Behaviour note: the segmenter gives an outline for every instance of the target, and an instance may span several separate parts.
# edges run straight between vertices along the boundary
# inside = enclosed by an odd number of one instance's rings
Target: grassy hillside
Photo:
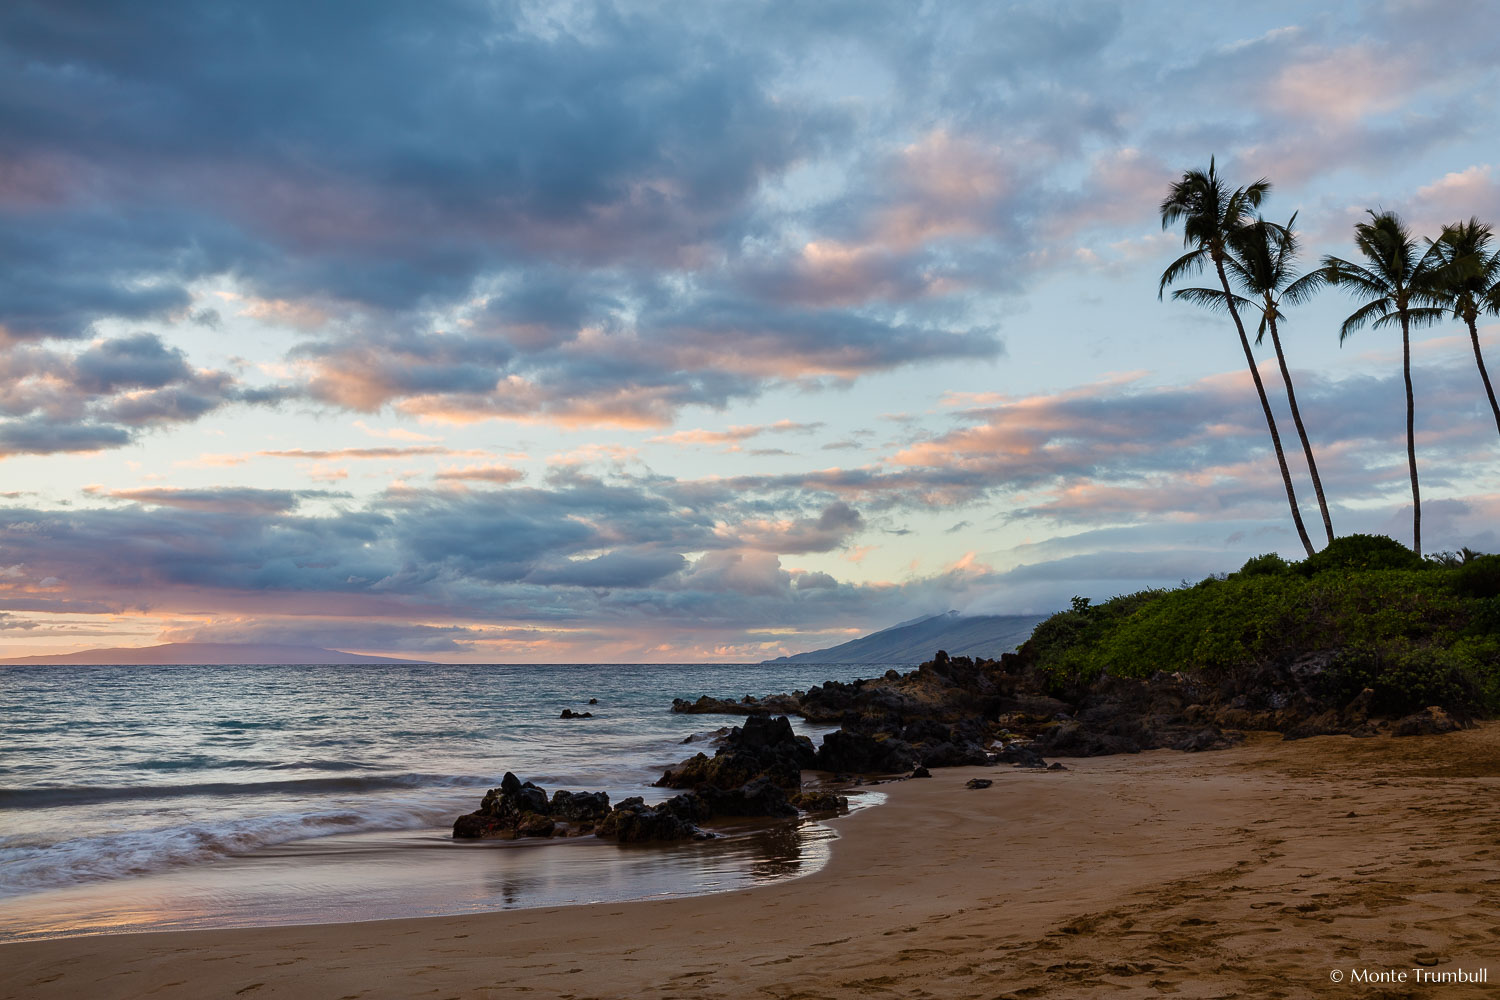
[[[1471,715],[1500,713],[1500,555],[1424,560],[1387,537],[1354,535],[1340,539],[1302,563],[1287,563],[1274,554],[1252,559],[1236,573],[1176,589],[1138,592],[1094,606],[1084,600],[1043,622],[1020,651],[1023,663],[1055,694],[1074,695],[1102,676],[1147,677],[1160,672],[1202,672],[1211,677],[1234,678],[1274,668],[1310,675],[1330,700],[1355,696],[1368,687],[1374,690],[1374,708],[1394,714],[1436,704]]]

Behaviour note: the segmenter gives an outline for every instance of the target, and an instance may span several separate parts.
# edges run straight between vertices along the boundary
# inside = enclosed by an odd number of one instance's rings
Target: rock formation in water
[[[603,792],[573,792],[559,789],[549,800],[545,790],[529,781],[523,783],[512,773],[506,772],[499,788],[489,789],[476,812],[460,816],[453,825],[454,839],[516,839],[522,837],[554,837],[577,836],[593,833],[610,812],[609,796]]]
[[[606,793],[557,791],[548,799],[546,790],[507,771],[500,787],[489,791],[476,811],[456,819],[453,830],[454,839],[505,839],[593,835],[626,843],[713,838],[697,824],[716,818],[793,818],[800,809],[812,812],[834,812],[848,807],[847,798],[825,791],[801,792],[801,768],[814,766],[815,753],[810,740],[795,735],[786,717],[753,716],[725,734],[713,758],[701,753],[666,771],[656,785],[685,790],[664,802],[648,806],[641,797],[627,798],[611,809]]]

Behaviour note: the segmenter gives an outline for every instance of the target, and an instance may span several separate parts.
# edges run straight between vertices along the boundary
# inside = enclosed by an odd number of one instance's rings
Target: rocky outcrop
[[[726,726],[711,731],[691,734],[680,741],[681,745],[704,743],[717,746],[722,744],[723,740],[729,735],[731,728]]]
[[[714,817],[789,817],[798,814],[782,789],[763,777],[729,790],[709,787],[682,793],[656,805],[647,805],[641,797],[627,798],[612,809],[606,792],[555,791],[549,800],[546,790],[507,771],[500,787],[489,790],[477,811],[457,818],[452,829],[454,839],[504,839],[569,837],[590,834],[624,843],[712,838],[716,835],[702,830],[697,824]]]
[[[1461,724],[1454,720],[1440,706],[1429,706],[1420,712],[1414,713],[1399,720],[1393,725],[1393,734],[1399,737],[1437,734],[1451,732],[1462,728]]]
[[[596,832],[598,837],[614,839],[622,844],[691,839],[711,839],[714,835],[699,828],[696,823],[708,816],[699,798],[691,793],[686,793],[649,807],[640,796],[625,799],[603,819]]]
[[[458,839],[515,839],[523,837],[577,836],[592,833],[610,811],[609,796],[602,792],[574,792],[558,790],[549,801],[546,790],[528,781],[523,783],[512,773],[506,772],[499,788],[489,789],[476,812],[459,817],[453,825],[453,838]]]
[[[912,746],[894,735],[883,738],[845,730],[828,733],[816,754],[815,767],[827,771],[872,774],[892,774],[909,771],[917,764],[917,756]]]
[[[826,799],[810,799],[801,793],[801,770],[822,766],[810,739],[795,734],[786,716],[750,715],[742,726],[730,728],[712,757],[702,752],[667,770],[655,784],[661,787],[688,789],[704,811],[703,816],[762,817],[787,817],[796,815],[800,802],[817,801],[816,811],[827,811]],[[832,805],[836,809],[847,805],[846,801]]]
[[[773,695],[760,699],[747,695],[739,701],[701,696],[694,702],[673,698],[672,712],[683,714],[733,714],[752,715],[761,714],[784,715],[801,715],[800,699],[803,693],[799,692],[791,695]]]
[[[1376,693],[1368,687],[1352,697],[1339,679],[1340,650],[1302,652],[1291,662],[1259,664],[1252,670],[1159,673],[1147,678],[1102,677],[1071,692],[1067,701],[1054,696],[1024,645],[1021,652],[990,660],[938,655],[915,670],[848,682],[828,681],[807,690],[736,702],[707,698],[673,704],[676,711],[742,713],[770,705],[813,722],[839,724],[811,758],[799,757],[797,764],[845,774],[895,774],[913,769],[988,764],[1046,768],[1046,757],[1090,757],[1168,748],[1191,753],[1222,749],[1242,741],[1242,730],[1276,730],[1289,739],[1336,733],[1360,737],[1389,732],[1403,735],[1451,731],[1468,721],[1434,706],[1393,721],[1376,702]],[[688,760],[668,784],[689,788],[701,783],[724,785],[763,774],[793,791],[791,764],[779,769],[735,756],[719,761],[719,755]]]
[[[800,810],[813,813],[833,813],[848,809],[848,798],[831,791],[825,791],[801,792],[791,797],[791,804]]]
[[[795,735],[787,718],[756,715],[748,717],[743,726],[731,729],[712,757],[700,753],[667,770],[655,784],[659,787],[732,790],[763,778],[779,788],[796,791],[801,785],[801,769],[814,766],[815,753],[810,740]]]
[[[707,816],[754,817],[789,817],[797,815],[797,807],[792,804],[784,788],[765,777],[760,777],[738,787],[725,789],[707,785],[699,787],[694,793],[703,804]]]

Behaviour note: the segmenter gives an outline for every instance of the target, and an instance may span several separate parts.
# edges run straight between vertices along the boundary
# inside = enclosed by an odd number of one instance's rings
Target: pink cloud
[[[1399,49],[1362,42],[1333,49],[1307,51],[1285,65],[1264,85],[1264,99],[1268,106],[1284,115],[1347,124],[1397,109],[1411,101],[1425,79],[1422,64],[1408,53]]]

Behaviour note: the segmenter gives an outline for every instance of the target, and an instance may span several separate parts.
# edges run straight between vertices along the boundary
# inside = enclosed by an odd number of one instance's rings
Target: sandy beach
[[[1338,735],[1293,742],[1262,734],[1229,751],[1195,754],[1168,751],[1071,761],[1064,773],[977,767],[937,770],[932,779],[887,784],[888,803],[836,822],[840,836],[827,867],[812,876],[762,888],[687,899],[335,925],[108,936],[10,944],[0,950],[4,998],[395,997],[913,997],[1119,997],[1494,996],[1500,980],[1500,727],[1493,723],[1449,736],[1357,739]],[[1457,969],[1488,972],[1488,985],[1417,980]],[[987,790],[964,787],[976,775],[995,780]]]

